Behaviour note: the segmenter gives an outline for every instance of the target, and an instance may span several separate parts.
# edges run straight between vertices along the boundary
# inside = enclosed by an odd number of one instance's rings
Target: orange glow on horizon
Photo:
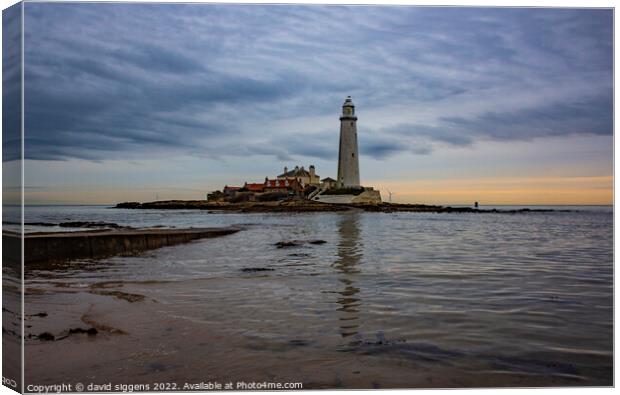
[[[471,204],[476,201],[485,205],[613,205],[613,176],[595,176],[593,177],[546,177],[526,178],[522,177],[512,178],[456,179],[450,179],[388,182],[384,181],[364,182],[368,185],[373,185],[382,191],[384,200],[387,198],[387,190],[393,191],[393,202],[406,203],[447,204]]]
[[[405,203],[418,203],[443,205],[472,204],[477,201],[482,205],[613,205],[613,176],[593,176],[591,177],[513,177],[466,179],[442,179],[401,181],[363,180],[363,185],[372,186],[380,191],[384,200],[388,200],[388,190],[394,193],[392,202]],[[27,204],[111,204],[127,201],[153,201],[157,196],[161,200],[179,199],[183,200],[204,199],[207,191],[215,189],[204,185],[191,185],[186,187],[176,186],[159,188],[136,187],[132,188],[92,187],[57,187],[26,190],[25,200]],[[10,192],[3,197],[10,200]]]

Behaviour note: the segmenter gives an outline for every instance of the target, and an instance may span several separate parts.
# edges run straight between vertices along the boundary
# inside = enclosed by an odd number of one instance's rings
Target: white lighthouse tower
[[[349,95],[342,106],[342,114],[340,118],[340,135],[339,154],[338,171],[337,186],[340,188],[360,188],[359,164],[357,134],[355,107]]]
[[[341,114],[338,172],[335,188],[330,184],[324,183],[320,189],[309,195],[309,199],[320,202],[334,204],[377,204],[381,203],[381,196],[380,192],[372,187],[361,187],[360,182],[357,132],[355,107],[349,95],[343,105]]]

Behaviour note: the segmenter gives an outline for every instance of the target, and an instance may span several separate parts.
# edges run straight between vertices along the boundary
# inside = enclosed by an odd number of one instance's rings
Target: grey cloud
[[[600,135],[611,135],[613,131],[612,97],[611,93],[607,96],[582,101],[551,105],[541,108],[533,108],[519,111],[499,113],[487,112],[475,118],[467,119],[459,117],[445,117],[441,119],[448,129],[467,136],[481,136],[493,139],[504,140],[526,140],[538,137],[547,137],[567,135],[585,135],[589,134]]]
[[[608,95],[574,102],[555,104],[539,108],[532,108],[509,112],[488,112],[472,117],[453,117],[449,116],[439,117],[437,124],[432,125],[416,124],[399,124],[382,129],[381,133],[388,135],[398,136],[404,141],[415,139],[428,142],[443,143],[455,146],[468,146],[481,139],[500,140],[530,140],[534,138],[575,135],[611,135],[613,130],[612,96],[610,91]]]
[[[2,57],[3,84],[2,95],[2,131],[3,161],[9,161],[21,158],[21,72],[21,54],[20,50],[21,44],[21,5],[17,4],[4,10],[2,14],[2,28],[3,32],[2,45],[3,50]]]
[[[384,133],[396,135],[406,138],[421,138],[424,140],[447,143],[453,145],[463,146],[472,144],[472,140],[473,136],[469,133],[464,134],[462,129],[455,125],[446,122],[443,126],[436,126],[420,124],[400,124],[383,129]]]
[[[338,143],[323,133],[307,133],[303,142],[280,128],[275,121],[334,114],[346,94],[361,98],[366,109],[380,109],[393,103],[450,103],[457,108],[462,97],[472,98],[499,89],[507,94],[539,89],[542,93],[562,84],[576,84],[592,92],[582,97],[551,97],[545,106],[526,102],[507,110],[494,108],[493,103],[478,113],[438,116],[431,122],[415,122],[401,113],[367,139],[360,135],[360,151],[379,160],[398,154],[429,154],[437,144],[467,145],[481,137],[506,140],[577,134],[610,134],[612,129],[612,13],[608,10],[577,10],[457,8],[140,4],[84,4],[28,3],[26,34],[26,156],[31,159],[72,159],[132,158],[162,152],[218,157],[224,156],[269,155],[281,160],[296,156],[334,159]],[[255,123],[262,124],[259,134]]]

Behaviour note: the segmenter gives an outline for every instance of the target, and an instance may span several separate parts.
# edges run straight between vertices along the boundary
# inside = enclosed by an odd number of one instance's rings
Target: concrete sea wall
[[[184,243],[199,239],[222,236],[232,234],[242,229],[235,227],[227,228],[160,229],[96,231],[28,234],[24,236],[24,264],[55,261],[64,261],[73,259],[98,258],[121,254],[133,254],[152,249]],[[3,232],[3,246],[9,246],[11,250],[20,248],[20,235],[15,233]],[[19,262],[6,262],[13,264],[19,265]]]
[[[381,196],[379,191],[373,189],[367,188],[361,194],[357,195],[334,195],[320,194],[316,195],[313,199],[317,202],[333,204],[377,204],[381,203]]]

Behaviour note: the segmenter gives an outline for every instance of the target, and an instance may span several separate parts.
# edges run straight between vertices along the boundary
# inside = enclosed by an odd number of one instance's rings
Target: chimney
[[[313,182],[312,181],[315,176],[315,169],[314,165],[310,165],[309,168],[309,172],[311,180],[309,181]]]
[[[286,177],[286,173],[288,173],[288,169],[285,165],[284,169],[284,173]]]

